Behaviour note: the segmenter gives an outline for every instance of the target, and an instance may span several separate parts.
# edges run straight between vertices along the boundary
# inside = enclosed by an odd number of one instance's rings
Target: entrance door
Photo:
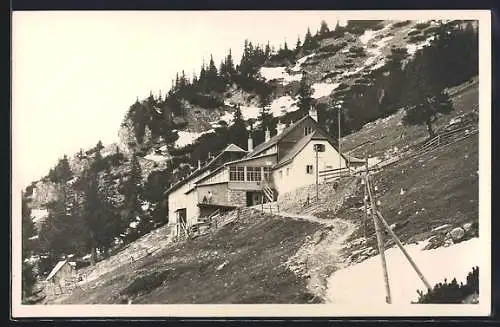
[[[185,225],[187,221],[187,213],[186,208],[182,208],[184,209],[180,209],[176,212],[178,212],[178,223]]]
[[[246,206],[249,207],[253,205],[253,196],[252,198],[253,192],[246,192]]]
[[[254,192],[252,196],[252,201],[253,205],[257,205],[262,203],[262,194],[258,193],[259,192]]]

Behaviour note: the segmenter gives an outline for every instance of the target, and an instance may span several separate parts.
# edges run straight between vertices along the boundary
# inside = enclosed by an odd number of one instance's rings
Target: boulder
[[[446,247],[447,247],[454,244],[453,239],[448,239],[444,242],[443,246]]]
[[[472,224],[470,223],[466,223],[464,224],[463,224],[462,228],[463,228],[465,232],[470,232],[472,228]]]
[[[464,229],[460,227],[453,228],[450,232],[451,237],[453,241],[458,241],[462,239],[464,237],[465,233]]]

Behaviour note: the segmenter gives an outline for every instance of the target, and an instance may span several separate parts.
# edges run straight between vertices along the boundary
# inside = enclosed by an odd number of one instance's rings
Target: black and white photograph
[[[370,316],[489,316],[491,299],[490,127],[491,95],[491,27],[489,11],[171,11],[13,11],[12,16],[12,307],[14,317],[91,317]]]

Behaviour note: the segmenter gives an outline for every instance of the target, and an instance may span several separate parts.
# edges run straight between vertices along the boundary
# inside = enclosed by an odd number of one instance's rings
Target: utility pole
[[[341,168],[342,161],[341,150],[341,129],[340,112],[341,108],[339,105],[338,110],[338,140],[339,158],[339,168]],[[341,173],[342,175],[342,170]]]
[[[380,255],[382,268],[386,293],[386,303],[391,304],[391,296],[389,282],[388,274],[385,255],[385,246],[379,223],[379,220],[377,216],[377,210],[375,205],[374,198],[371,191],[371,187],[369,181],[368,170],[367,172],[365,181],[371,205],[371,212],[373,219],[377,240],[378,249]]]
[[[342,171],[341,169],[342,164],[341,145],[341,119],[340,121],[341,115],[341,109],[343,101],[344,100],[339,100],[336,105],[337,113],[338,133],[338,141],[339,161],[339,177],[343,176],[342,175]]]
[[[316,194],[316,201],[319,202],[319,184],[318,179],[319,181],[318,160],[318,151],[319,153],[317,146],[315,146],[316,160]]]
[[[325,152],[325,145],[323,144],[314,144],[313,149],[315,151],[316,159],[316,198],[318,202],[319,200],[319,169],[318,158],[319,152]]]

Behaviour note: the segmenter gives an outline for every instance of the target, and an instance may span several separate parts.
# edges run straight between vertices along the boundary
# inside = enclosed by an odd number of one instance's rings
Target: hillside
[[[238,220],[235,211],[224,219],[226,223],[208,234],[186,242],[172,243],[168,239],[169,232],[154,233],[156,240],[147,242],[124,255],[124,261],[112,261],[109,269],[83,283],[68,296],[46,299],[50,303],[294,303],[340,302],[344,303],[379,302],[383,297],[382,280],[353,283],[352,274],[366,274],[367,269],[373,274],[379,268],[373,224],[370,220],[364,228],[364,221],[361,179],[355,176],[341,178],[338,189],[331,183],[321,184],[320,201],[307,207],[302,205],[306,193],[314,193],[314,187],[306,187],[292,192],[279,203],[280,211],[260,213],[257,208],[243,210]],[[407,247],[431,284],[455,277],[461,282],[471,268],[481,264],[473,253],[478,252],[478,142],[477,133],[463,133],[431,151],[420,152],[417,157],[410,150],[396,162],[375,171],[372,177],[380,210],[397,235]],[[388,264],[396,303],[414,301],[417,296],[416,289],[423,289],[422,284],[397,250],[392,239],[386,239]],[[452,98],[458,110],[452,115],[439,118],[440,132],[459,123],[460,119],[474,112],[478,93],[477,84],[469,84]],[[382,140],[388,141],[401,116],[396,114],[385,120],[386,126],[379,123],[368,126],[344,139],[353,143],[364,142],[365,128],[385,136]],[[410,148],[417,148],[422,142],[418,133],[409,133],[408,142]],[[156,249],[161,239],[168,242],[149,256],[140,253],[147,247]],[[392,142],[377,142],[382,154],[393,147]],[[466,232],[458,238],[450,235],[458,227]],[[404,280],[399,279],[395,269],[408,272]],[[471,131],[477,128],[477,122],[472,121],[467,123]],[[448,259],[448,264],[436,269],[436,263]],[[137,256],[138,260],[132,263],[127,260],[128,255]]]
[[[238,220],[228,224],[215,233],[200,237],[187,243],[175,244],[161,250],[152,257],[147,257],[105,274],[97,280],[83,285],[83,289],[77,289],[67,298],[62,299],[63,303],[83,303],[87,304],[108,303],[192,303],[296,303],[316,301],[306,288],[306,279],[295,276],[284,264],[302,245],[308,236],[318,231],[320,226],[310,223],[284,221],[265,214],[247,211]]]
[[[227,303],[270,302],[297,303],[327,301],[327,277],[345,264],[358,263],[375,255],[374,237],[363,240],[361,236],[373,234],[373,228],[360,228],[363,215],[360,179],[341,179],[341,188],[335,191],[329,183],[323,186],[319,203],[307,208],[302,207],[306,190],[298,190],[281,203],[282,215],[263,215],[255,212],[212,235],[183,244],[169,245],[172,241],[161,236],[168,218],[164,191],[215,155],[230,142],[246,148],[249,135],[259,145],[267,128],[275,135],[278,124],[287,125],[299,119],[313,105],[318,111],[319,124],[335,139],[341,126],[341,151],[357,158],[368,158],[370,166],[375,169],[373,179],[381,211],[403,241],[408,243],[433,239],[431,247],[439,247],[449,241],[448,231],[470,223],[467,237],[477,237],[477,112],[478,106],[477,51],[470,51],[477,40],[477,22],[451,21],[350,21],[345,25],[310,33],[293,49],[281,45],[278,50],[246,40],[240,64],[234,62],[230,51],[218,69],[212,60],[190,79],[181,71],[166,94],[150,95],[133,103],[123,119],[116,144],[103,145],[99,140],[95,146],[64,157],[42,179],[29,185],[23,197],[28,209],[22,213],[36,223],[36,232],[27,236],[35,251],[25,260],[33,265],[40,280],[46,275],[61,257],[71,257],[91,277],[83,290],[76,290],[70,298],[46,300],[91,303],[146,302],[179,303],[185,301]],[[436,114],[425,129],[425,122],[408,123],[403,120],[427,94],[445,89],[455,109],[450,115]],[[223,258],[219,251],[231,257],[211,282],[216,286],[198,294],[209,271],[218,271],[211,260]],[[457,142],[429,151],[429,125],[434,127],[433,133],[446,135]],[[129,264],[128,254],[140,256],[155,243],[161,244],[161,250]],[[230,265],[232,270],[252,272],[221,286],[221,280],[232,280],[225,266]],[[279,284],[280,294],[272,294],[270,285],[261,284],[274,273],[282,277],[271,280]],[[316,218],[306,223],[296,220],[294,215]],[[303,272],[304,259],[316,269]],[[166,284],[149,284],[153,279],[174,281]],[[336,230],[328,221],[342,221]],[[243,294],[236,291],[242,285],[249,285]],[[252,271],[243,258],[251,256]],[[273,231],[283,233],[283,239],[274,237]],[[163,268],[165,264],[176,266],[175,271]],[[111,266],[122,266],[119,272],[110,270]],[[228,243],[221,249],[220,239]],[[339,235],[348,242],[339,242]]]

